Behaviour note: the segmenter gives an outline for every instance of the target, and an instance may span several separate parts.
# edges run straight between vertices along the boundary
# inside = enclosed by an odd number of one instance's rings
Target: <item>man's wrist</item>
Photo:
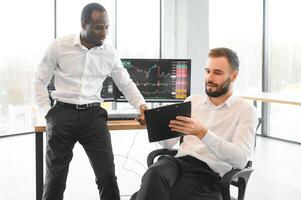
[[[196,136],[200,139],[201,139],[207,134],[208,130],[209,129],[204,129],[202,130],[201,130],[198,132]]]
[[[142,104],[138,107],[141,109],[146,110],[147,109],[147,105],[146,104]]]

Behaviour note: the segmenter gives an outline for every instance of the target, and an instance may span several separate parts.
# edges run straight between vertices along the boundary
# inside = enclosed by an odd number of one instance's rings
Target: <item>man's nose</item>
[[[208,81],[212,81],[213,79],[213,75],[212,77],[213,74],[209,72],[209,73],[206,74],[206,80]]]

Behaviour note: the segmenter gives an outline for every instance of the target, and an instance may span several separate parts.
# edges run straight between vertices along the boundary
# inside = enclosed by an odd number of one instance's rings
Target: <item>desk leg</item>
[[[255,99],[253,102],[253,104],[257,109],[257,101]]]
[[[36,156],[36,200],[40,200],[42,199],[43,189],[43,132],[36,132],[35,134],[35,138]]]

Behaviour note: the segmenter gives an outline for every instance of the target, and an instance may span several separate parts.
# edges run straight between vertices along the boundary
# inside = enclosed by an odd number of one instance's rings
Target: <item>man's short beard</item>
[[[216,90],[212,92],[208,91],[207,88],[207,82],[205,85],[205,89],[206,93],[209,97],[213,97],[214,98],[219,97],[225,94],[229,91],[231,80],[231,78],[228,78],[222,85],[218,85]]]
[[[86,38],[89,42],[95,46],[101,46],[103,43],[104,42],[99,40],[99,42],[95,37],[95,36],[90,33],[86,32]]]

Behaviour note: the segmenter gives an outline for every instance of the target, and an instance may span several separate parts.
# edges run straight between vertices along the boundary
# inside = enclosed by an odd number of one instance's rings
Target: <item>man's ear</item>
[[[233,71],[231,75],[231,80],[232,82],[235,81],[238,75],[238,71]]]
[[[83,21],[82,20],[81,25],[83,30],[86,30],[86,23]]]

